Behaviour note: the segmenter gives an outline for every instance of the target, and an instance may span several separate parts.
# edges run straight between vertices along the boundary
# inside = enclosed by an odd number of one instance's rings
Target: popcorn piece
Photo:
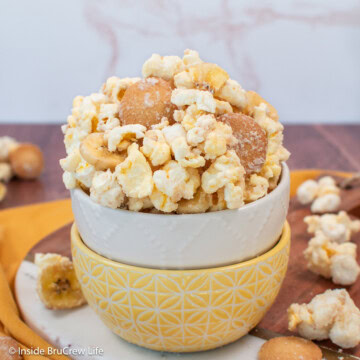
[[[251,116],[254,116],[255,108],[256,107],[260,106],[262,104],[266,105],[266,106],[268,110],[268,116],[272,119],[277,122],[279,119],[278,113],[274,107],[260,96],[260,95],[253,91],[247,91],[246,93],[247,101],[247,105],[245,109],[243,109],[244,113]]]
[[[153,130],[161,130],[168,126],[169,126],[169,122],[167,118],[168,117],[163,117],[160,122],[160,123],[152,125],[151,128]]]
[[[211,93],[212,92],[193,89],[175,89],[172,91],[171,102],[177,106],[183,106],[187,105],[196,104],[200,110],[203,110],[211,113],[215,113],[216,107],[216,102]]]
[[[183,199],[178,202],[178,206],[176,212],[180,214],[186,214],[203,213],[207,211],[210,207],[212,204],[212,196],[206,193],[200,188],[199,188],[193,198],[188,200],[184,199]]]
[[[203,62],[200,58],[198,52],[194,50],[186,49],[184,52],[183,61],[183,65],[185,68],[195,65],[200,64]]]
[[[225,101],[220,101],[222,100],[215,99],[216,103],[216,106],[215,115],[222,115],[228,113],[233,113],[233,109],[229,102]]]
[[[174,76],[174,83],[177,88],[196,88],[213,92],[218,91],[225,83],[229,78],[227,72],[217,65],[209,63],[201,63],[190,67]]]
[[[2,163],[0,163],[0,182],[6,182],[10,181],[13,176],[13,172],[10,164],[6,162]]]
[[[183,198],[188,199],[192,199],[197,189],[200,185],[200,177],[197,170],[192,168],[184,169],[180,164],[175,161],[170,161],[160,170],[154,172],[153,179],[157,189],[170,198],[172,202],[176,203]]]
[[[174,124],[174,125],[167,127],[163,129],[163,133],[167,143],[169,144],[173,154],[176,160],[184,167],[190,167],[194,168],[201,167],[205,165],[205,159],[201,156],[191,151],[191,149],[186,140],[186,133],[183,128],[180,124]]]
[[[195,146],[204,141],[207,135],[215,126],[217,122],[216,121],[215,117],[212,115],[203,115],[199,117],[198,117],[193,127],[187,132],[187,141],[190,145]]]
[[[185,111],[183,110],[175,110],[173,116],[173,117],[175,121],[175,122],[180,123],[183,121],[185,115]]]
[[[74,172],[64,171],[62,178],[66,189],[70,190],[76,188],[77,184],[77,182]]]
[[[109,170],[103,171],[96,172],[93,178],[92,183],[90,190],[90,195],[91,199],[100,204],[111,208],[115,209],[121,206],[124,200],[124,194],[118,182],[117,183],[116,175]]]
[[[76,127],[68,127],[65,131],[64,142],[67,154],[70,154],[76,150],[79,149],[81,142],[88,136],[88,132],[87,132]]]
[[[124,94],[128,87],[141,80],[141,79],[137,77],[131,78],[119,78],[114,76],[109,78],[108,78],[101,88],[101,92],[107,96],[111,102],[115,104],[119,104]]]
[[[75,172],[80,163],[82,159],[80,153],[78,149],[76,149],[65,158],[59,161],[60,165],[64,171],[71,172]]]
[[[300,185],[297,190],[297,198],[301,204],[305,205],[310,203],[316,198],[318,193],[319,187],[318,183],[314,180],[307,180]]]
[[[138,124],[128,125],[117,127],[108,132],[105,136],[108,142],[108,147],[109,151],[113,152],[117,150],[121,152],[121,151],[126,150],[130,143],[135,141],[144,137],[144,132],[146,131],[146,127],[142,125]]]
[[[169,80],[173,78],[175,74],[182,70],[183,64],[182,60],[177,56],[161,56],[157,54],[153,54],[144,64],[142,68],[142,73],[145,78],[153,76],[162,78],[166,80]]]
[[[93,176],[94,176],[96,171],[94,166],[91,165],[84,160],[83,161],[83,158],[77,167],[75,173],[75,177],[79,182],[81,184],[87,188],[90,188],[92,183]]]
[[[172,201],[170,197],[160,191],[154,185],[154,188],[152,194],[150,195],[150,199],[156,209],[166,213],[168,213],[172,212],[176,210],[178,206],[178,204]]]
[[[202,187],[205,192],[209,194],[212,194],[229,183],[237,184],[239,182],[244,182],[245,170],[241,165],[239,159],[234,150],[230,150],[223,155],[217,158],[214,162],[202,175]]]
[[[341,202],[340,196],[335,194],[327,194],[317,198],[312,204],[311,207],[311,211],[314,213],[319,213],[334,212],[338,210]]]
[[[314,238],[311,239],[306,250],[304,251],[304,255],[307,261],[307,266],[309,270],[326,278],[331,278],[334,283],[342,285],[350,285],[355,282],[360,272],[360,267],[356,261],[356,245],[352,243],[346,243],[340,244],[331,241],[321,232],[317,232]]]
[[[245,107],[247,104],[247,99],[245,90],[243,90],[241,86],[237,81],[230,79],[228,79],[224,85],[221,88],[215,95],[219,98],[228,102],[232,105],[237,107],[241,109]]]
[[[13,138],[8,136],[3,136],[1,137],[0,138],[0,162],[8,162],[9,158],[9,155],[11,151],[15,150],[15,148],[19,145],[17,141]]]
[[[237,143],[237,139],[233,135],[232,128],[228,125],[221,122],[217,122],[214,124],[213,131],[209,132],[206,138],[204,146],[205,159],[214,159],[219,156],[223,155],[226,151],[228,146],[231,147],[235,146]]]
[[[143,154],[139,150],[139,144],[134,143],[127,148],[128,155],[127,158],[117,166],[115,171],[117,178],[125,193],[128,197],[141,198],[147,197],[152,193],[153,187],[152,171],[151,168]]]
[[[228,209],[235,209],[240,208],[243,204],[244,206],[244,197],[243,192],[244,194],[243,187],[241,186],[237,186],[232,183],[227,183],[224,188],[224,198]]]
[[[213,211],[219,211],[227,209],[227,205],[225,200],[224,189],[223,187],[216,192],[211,195],[211,205],[209,210],[212,212]]]
[[[148,158],[153,166],[157,166],[162,165],[171,160],[171,151],[169,146],[166,142],[163,133],[159,130],[150,130],[145,133],[143,142],[143,146],[141,148],[142,153]]]
[[[152,209],[153,207],[153,205],[149,197],[144,197],[146,198],[137,199],[139,198],[128,198],[127,206],[130,211],[134,211],[139,212],[137,211]]]
[[[337,214],[327,214],[320,216],[314,215],[305,217],[304,221],[308,226],[307,231],[310,233],[321,232],[332,241],[339,243],[348,242],[353,234],[360,231],[360,221],[356,220],[352,221],[351,219],[345,211],[341,211]]]
[[[360,342],[360,311],[356,306],[345,289],[326,290],[323,294],[315,296],[309,304],[293,304],[288,308],[289,331],[298,331],[301,336],[313,340],[323,340],[329,338],[335,344],[343,348],[351,348],[357,346]]]
[[[100,107],[100,111],[98,119],[97,131],[104,132],[110,131],[116,127],[120,126],[120,121],[118,117],[119,115],[119,104],[102,104]]]
[[[251,202],[263,197],[267,194],[269,187],[269,183],[267,179],[263,177],[256,174],[252,174],[248,180],[246,182],[245,201],[247,202]]]
[[[322,178],[317,182],[314,180],[308,180],[301,184],[297,191],[297,197],[300,203],[305,204],[312,203],[311,207],[311,211],[315,213],[320,213],[333,212],[339,209],[341,201],[339,194],[340,194],[340,190],[337,186],[335,181],[331,176],[327,176]]]

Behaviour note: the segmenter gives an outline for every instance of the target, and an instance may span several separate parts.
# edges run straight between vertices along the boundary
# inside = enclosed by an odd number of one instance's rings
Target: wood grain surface
[[[307,270],[303,253],[311,236],[306,232],[306,225],[303,221],[304,217],[311,214],[308,206],[300,205],[294,197],[290,204],[288,219],[291,227],[292,235],[290,257],[288,269],[285,279],[279,294],[275,302],[262,321],[257,328],[252,331],[252,335],[267,339],[280,335],[295,335],[287,330],[287,308],[293,303],[308,303],[316,295],[322,293],[328,289],[342,288],[335,285],[330,281],[314,274]],[[70,237],[71,223],[58,230],[41,241],[29,252],[27,260],[33,261],[34,255],[38,252],[54,252],[71,258]],[[329,341],[318,342],[323,349],[323,353],[326,359],[350,359],[347,355],[360,357],[360,345],[353,349],[349,349],[345,350],[338,355],[334,354],[340,349]],[[341,209],[347,211],[352,215],[357,212],[357,208],[360,203],[360,186],[350,190],[342,190],[341,195],[342,200]],[[353,286],[346,287],[356,305],[360,307],[360,279]],[[358,259],[360,256],[360,232],[351,239],[358,245]],[[325,350],[327,349],[335,351],[334,352]]]
[[[360,125],[286,125],[285,130],[285,145],[292,154],[288,164],[292,170],[302,168],[321,168],[333,170],[354,171],[360,171]],[[60,125],[22,125],[0,124],[0,136],[8,135],[14,137],[23,142],[34,142],[42,148],[45,158],[45,171],[38,181],[20,181],[16,179],[10,182],[8,189],[8,196],[0,205],[0,209],[70,197],[62,182],[62,171],[59,165],[59,159],[65,156],[65,152]]]
[[[285,145],[290,151],[292,155],[288,163],[291,169],[308,168],[325,168],[331,170],[354,171],[360,171],[360,125],[343,125],[339,126],[313,125],[292,125],[285,128]],[[59,165],[59,159],[65,156],[62,133],[59,125],[0,125],[0,136],[7,135],[12,136],[23,142],[33,142],[40,146],[44,152],[45,162],[45,170],[40,179],[33,181],[21,181],[17,179],[12,180],[8,186],[8,196],[0,205],[0,209],[69,197],[68,191],[64,187],[62,181],[62,171]],[[309,302],[313,296],[335,286],[330,282],[307,271],[302,252],[306,248],[309,238],[302,218],[309,213],[308,208],[300,206],[293,200],[291,204],[289,218],[292,228],[292,243],[289,269],[281,291],[277,300],[267,315],[260,324],[260,328],[266,329],[281,334],[290,334],[287,330],[286,309],[292,302]],[[69,225],[53,234],[35,247],[32,252],[55,252],[70,255]],[[354,195],[347,195],[347,200],[343,203],[343,207],[348,210],[360,203],[359,191]],[[360,287],[359,283],[348,289],[358,306],[360,306]],[[345,352],[355,355],[360,356],[360,348]],[[360,236],[358,235],[354,239],[360,246]],[[324,342],[325,346],[334,347],[330,342]]]

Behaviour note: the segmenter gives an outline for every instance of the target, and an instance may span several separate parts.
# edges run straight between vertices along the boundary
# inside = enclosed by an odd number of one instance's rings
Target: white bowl
[[[85,244],[95,252],[110,259],[131,265],[153,268],[174,269],[191,269],[215,267],[237,263],[250,259],[262,254],[274,246],[280,235],[286,219],[289,201],[290,177],[287,165],[283,164],[282,176],[278,186],[268,195],[239,209],[205,213],[201,214],[171,215],[140,213],[124,210],[107,208],[91,200],[89,196],[80,189],[71,190],[72,206],[76,223],[80,234]]]

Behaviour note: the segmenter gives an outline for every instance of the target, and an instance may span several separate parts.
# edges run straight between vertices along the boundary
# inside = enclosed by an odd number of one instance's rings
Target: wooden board
[[[308,303],[316,295],[322,293],[328,289],[341,288],[332,283],[332,282],[314,274],[307,270],[303,253],[311,236],[306,231],[306,225],[303,221],[304,217],[311,214],[309,206],[301,206],[294,197],[290,204],[288,219],[291,226],[292,234],[291,248],[289,265],[286,277],[278,297],[270,310],[256,329],[251,334],[263,338],[270,338],[279,334],[286,335],[292,334],[287,329],[287,308],[293,303]],[[70,233],[71,223],[44,239],[35,246],[30,252],[27,259],[32,260],[35,253],[40,252],[53,252],[68,256],[71,256],[70,245]],[[341,196],[342,200],[341,209],[355,215],[360,218],[360,186],[349,190],[342,190]],[[360,307],[360,278],[353,286],[347,287],[348,292],[358,307]],[[349,354],[360,357],[360,345],[356,348],[344,351],[342,355]],[[323,347],[329,348],[337,351],[339,348],[328,341],[318,343]],[[353,237],[353,241],[358,244],[358,257],[360,260],[360,232]],[[328,360],[334,357],[327,355]]]

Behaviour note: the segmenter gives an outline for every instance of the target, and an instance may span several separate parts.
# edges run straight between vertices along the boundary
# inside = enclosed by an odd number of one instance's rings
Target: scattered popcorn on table
[[[297,197],[300,203],[305,205],[312,203],[311,208],[312,213],[319,213],[334,212],[338,210],[340,206],[341,201],[340,196],[340,190],[333,178],[329,176],[325,176],[317,181],[313,180],[308,180],[301,184],[297,190]]]
[[[330,240],[322,232],[317,231],[314,238],[310,240],[307,248],[304,252],[305,259],[307,260],[307,266],[309,270],[326,278],[331,278],[334,283],[345,286],[353,284],[357,279],[360,272],[360,267],[356,260],[356,252],[357,246],[356,244],[347,242],[342,244],[339,244]]]
[[[9,156],[11,152],[12,151],[16,149],[16,148],[19,144],[14,138],[7,136],[3,136],[1,137],[0,138],[0,162],[8,162],[9,160]]]
[[[14,174],[12,168],[10,164],[6,162],[2,163],[0,163],[0,182],[5,182],[5,183],[10,181]]]
[[[105,206],[140,211],[167,213],[175,212],[180,214],[235,209],[264,196],[276,187],[281,175],[281,162],[287,160],[289,154],[283,146],[283,127],[278,121],[276,110],[255,92],[247,92],[218,65],[202,61],[196,51],[185,50],[183,58],[176,56],[161,56],[154,53],[144,64],[142,70],[144,79],[109,77],[98,93],[75,97],[71,114],[62,128],[67,156],[59,162],[64,171],[63,178],[66,189],[81,188],[89,194],[93,200]]]
[[[301,336],[313,340],[320,340],[329,339],[335,344],[343,348],[352,348],[360,344],[360,311],[356,306],[346,290],[342,289],[328,290],[321,294],[314,297],[309,304],[292,304],[288,309],[289,331],[298,331]]]
[[[308,216],[304,217],[304,221],[308,226],[307,231],[310,233],[321,232],[332,241],[339,243],[347,242],[350,241],[352,235],[360,231],[360,220],[356,220],[352,221],[348,214],[344,211],[341,211],[337,214],[325,214],[321,216],[316,215]]]

